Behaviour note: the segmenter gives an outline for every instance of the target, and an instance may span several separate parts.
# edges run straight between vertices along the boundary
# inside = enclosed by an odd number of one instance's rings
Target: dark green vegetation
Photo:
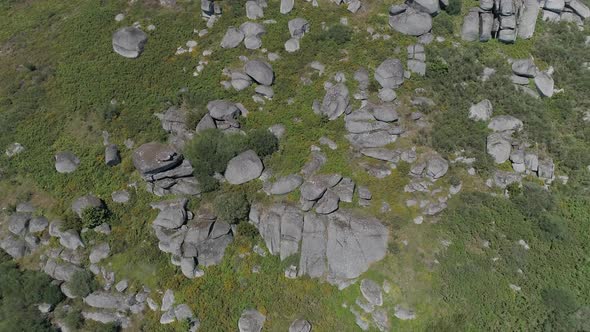
[[[236,223],[247,218],[250,209],[250,205],[244,192],[230,192],[228,193],[220,194],[215,198],[214,202],[214,206],[216,214],[220,219],[230,223]]]
[[[25,270],[23,271],[19,270],[19,266],[7,256],[4,252],[0,252],[0,331],[7,332],[13,331],[17,328],[22,331],[53,331],[55,330],[47,320],[39,312],[37,305],[41,303],[47,303],[53,306],[61,301],[64,297],[59,288],[51,283],[52,279],[42,272]]]
[[[590,197],[587,193],[580,195],[564,188],[548,192],[537,184],[525,183],[522,190],[514,191],[510,199],[491,196],[487,194],[471,192],[465,193],[453,202],[438,228],[444,238],[451,240],[453,244],[441,256],[441,268],[437,287],[445,301],[454,308],[452,319],[446,318],[433,328],[440,330],[442,326],[456,330],[524,330],[569,331],[579,330],[590,323],[587,306],[590,301],[590,282],[582,276],[589,274],[588,259],[590,252],[590,220],[587,215],[590,210]],[[590,174],[584,172],[572,181],[588,181]],[[524,240],[531,249],[526,250],[519,240]],[[519,291],[511,290],[510,285],[519,286]],[[488,241],[489,249],[483,244]],[[450,327],[449,321],[455,322]]]
[[[278,141],[276,137],[267,130],[263,129],[253,130],[245,136],[238,134],[226,134],[218,130],[212,129],[208,129],[199,134],[192,140],[187,145],[184,149],[184,153],[191,162],[194,168],[194,173],[201,184],[204,191],[207,192],[217,189],[219,183],[212,177],[216,173],[222,174],[231,158],[246,150],[252,149],[262,158],[270,155],[278,149]]]
[[[90,271],[84,270],[82,271],[78,271],[73,274],[72,278],[68,284],[69,288],[73,295],[80,297],[84,297],[91,293],[99,288],[99,286],[95,279],[94,275]]]

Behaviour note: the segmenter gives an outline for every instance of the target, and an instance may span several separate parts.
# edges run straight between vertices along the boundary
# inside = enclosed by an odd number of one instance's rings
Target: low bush
[[[98,284],[93,275],[90,271],[86,270],[82,270],[74,273],[71,279],[68,284],[69,288],[73,295],[80,297],[84,297],[86,296],[98,288]]]
[[[350,41],[352,37],[352,29],[349,27],[341,24],[337,24],[332,26],[326,30],[321,33],[318,37],[318,39],[323,41],[330,40],[334,41],[336,44],[341,45],[346,43]]]
[[[84,210],[82,213],[81,223],[82,227],[93,228],[100,225],[104,223],[109,223],[110,216],[110,212],[108,209],[101,207],[92,207]]]
[[[449,0],[449,3],[445,10],[449,15],[458,15],[461,13],[462,5],[462,0]]]
[[[274,135],[269,131],[265,129],[259,129],[251,131],[248,135],[247,140],[247,147],[255,151],[260,157],[264,157],[270,155],[279,149],[279,142],[275,135]]]
[[[244,219],[248,216],[250,205],[244,192],[228,192],[217,196],[214,201],[214,208],[218,218],[229,223],[235,224]]]

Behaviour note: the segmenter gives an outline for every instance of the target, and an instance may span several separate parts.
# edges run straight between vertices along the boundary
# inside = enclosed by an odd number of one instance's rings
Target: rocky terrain
[[[413,0],[393,2],[355,0],[145,1],[87,3],[46,1],[0,3],[0,15],[9,18],[0,28],[0,128],[5,154],[0,159],[0,285],[0,297],[0,330],[60,331],[257,331],[538,330],[590,330],[590,287],[584,279],[590,202],[590,149],[588,88],[590,10],[586,1],[488,0]],[[25,288],[44,290],[30,297]]]

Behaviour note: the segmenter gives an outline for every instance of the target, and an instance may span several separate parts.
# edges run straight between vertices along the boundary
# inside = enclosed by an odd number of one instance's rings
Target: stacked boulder
[[[361,296],[358,297],[355,302],[355,306],[351,305],[349,309],[356,319],[356,323],[362,331],[368,331],[372,322],[378,330],[383,332],[391,330],[387,311],[381,307],[383,306],[383,294],[381,286],[372,280],[368,279],[363,279],[360,284]],[[359,307],[367,316],[370,315],[370,317],[362,317],[365,316],[354,307]]]
[[[296,18],[288,21],[288,27],[291,37],[284,45],[286,52],[292,53],[298,51],[300,47],[300,39],[310,30],[310,26],[309,22],[305,19],[301,18]]]
[[[33,216],[34,210],[26,206],[20,206],[15,213],[8,217],[6,229],[0,229],[0,248],[15,259],[19,259],[29,254],[38,248],[40,244],[42,234],[49,224],[47,219],[42,216]]]
[[[221,42],[221,48],[234,48],[239,46],[244,41],[244,46],[248,49],[258,49],[262,46],[262,42],[261,38],[266,32],[266,28],[261,24],[253,22],[245,22],[238,28],[233,27],[229,27],[223,38]]]
[[[187,127],[187,112],[184,110],[175,106],[172,106],[163,113],[156,113],[155,115],[161,122],[162,127],[169,135],[169,143],[178,149],[182,149],[186,141],[190,140],[194,135],[194,130],[189,130]]]
[[[397,98],[394,90],[401,86],[404,82],[405,72],[402,63],[399,59],[388,58],[381,63],[376,69],[374,77],[381,86],[379,93],[380,98],[385,101],[392,101]],[[391,97],[384,97],[389,96]]]
[[[347,9],[352,13],[357,13],[362,7],[362,2],[359,0],[332,0],[335,4],[340,5],[344,4],[347,5]]]
[[[162,196],[170,194],[189,195],[197,195],[201,193],[198,182],[193,175],[193,168],[188,160],[184,159],[180,153],[174,147],[156,142],[153,142],[144,144],[134,151],[133,158],[133,164],[147,183],[147,191],[158,196]]]
[[[235,90],[240,91],[248,88],[253,83],[260,84],[256,88],[257,95],[253,97],[256,101],[259,94],[260,95],[269,99],[273,97],[274,93],[271,86],[274,81],[274,72],[272,66],[267,62],[260,60],[248,60],[244,66],[242,71],[232,71],[228,74],[231,78],[230,84]]]
[[[486,151],[492,158],[496,164],[502,164],[510,160],[514,171],[518,174],[514,176],[506,176],[499,172],[497,183],[500,183],[503,188],[507,180],[502,180],[506,178],[513,182],[513,178],[520,178],[520,174],[529,174],[534,175],[542,179],[551,181],[554,177],[554,165],[552,159],[546,159],[540,160],[537,154],[527,150],[527,144],[513,138],[513,134],[522,130],[523,126],[523,122],[515,117],[508,115],[504,115],[491,117],[493,110],[490,100],[485,100],[472,106],[470,112],[470,118],[476,121],[489,121],[488,128],[493,131],[487,136]],[[529,67],[529,73],[534,71]],[[518,72],[523,73],[521,67]]]
[[[544,2],[543,13],[543,20],[551,22],[569,22],[574,23],[580,26],[584,26],[584,20],[590,19],[590,8],[580,0],[558,1],[560,0],[549,0]]]
[[[218,1],[212,0],[201,0],[201,13],[202,17],[207,23],[207,28],[211,28],[218,18],[222,13],[222,8]]]
[[[239,130],[240,126],[238,121],[238,117],[246,113],[246,111],[243,105],[224,100],[215,100],[209,102],[207,105],[208,113],[203,116],[196,128],[196,133],[209,129],[217,129],[226,132],[234,132]]]
[[[415,73],[421,76],[424,76],[426,72],[426,63],[425,65],[426,56],[424,46],[421,44],[414,44],[416,45],[411,45],[407,47],[408,58],[407,63],[407,67],[410,72]]]
[[[464,18],[461,35],[463,40],[470,41],[480,41],[484,42],[489,40],[495,38],[505,43],[512,43],[516,41],[517,37],[528,39],[534,35],[537,17],[541,8],[540,3],[536,0],[480,0],[480,6],[470,9],[468,14]],[[564,8],[564,1],[547,1],[544,8],[551,8],[543,11],[550,14],[543,14],[549,20],[559,20],[560,13]],[[578,0],[575,0],[574,7],[578,8],[582,14],[573,14],[574,10],[566,11],[564,20],[575,21],[572,17],[576,16],[581,21],[584,11],[583,6],[577,6]],[[586,14],[590,16],[590,11]],[[586,6],[585,10],[588,11]]]
[[[405,186],[404,191],[411,193],[428,193],[432,196],[442,192],[442,189],[430,190],[430,187],[433,183],[447,174],[449,167],[448,161],[435,154],[422,157],[423,161],[419,162],[411,167],[410,172],[410,176],[412,176],[411,182]],[[424,215],[431,216],[435,215],[446,209],[447,203],[448,195],[443,195],[432,201],[430,199],[420,200],[419,207]],[[417,223],[421,223],[423,217],[420,217],[413,222]]]
[[[153,222],[152,226],[159,241],[160,250],[172,255],[172,263],[180,267],[183,274],[188,278],[201,277],[205,273],[196,265],[207,266],[214,265],[221,262],[226,248],[233,240],[233,232],[231,226],[226,222],[218,220],[216,216],[203,208],[195,217],[191,211],[186,210],[187,199],[180,198],[150,204],[152,208],[159,210],[159,214]]]
[[[534,63],[533,59],[529,58],[527,59],[517,59],[512,62],[512,69],[513,73],[511,80],[517,88],[534,97],[538,97],[538,95],[545,97],[552,97],[554,93],[554,81],[552,77],[553,69],[552,67],[545,71],[539,70]],[[533,79],[538,92],[536,92],[528,87],[530,79]]]
[[[389,25],[395,30],[405,35],[418,36],[424,35],[430,32],[432,28],[432,16],[436,15],[440,10],[438,0],[419,0],[417,1],[409,1],[404,4],[398,5],[392,5],[389,10]]]
[[[399,116],[396,110],[398,104],[390,104],[376,105],[368,103],[365,107],[352,112],[345,116],[345,127],[348,133],[345,137],[354,147],[369,154],[377,156],[384,151],[374,150],[366,150],[373,148],[381,148],[396,141],[399,135],[403,134],[404,130],[398,123]],[[391,159],[383,155],[383,158]]]
[[[258,205],[253,206],[250,213],[250,222],[257,227],[271,254],[279,256],[284,259],[299,252],[299,265],[295,269],[298,276],[308,276],[314,278],[324,278],[329,282],[340,287],[346,287],[368,269],[371,264],[380,260],[385,256],[388,238],[388,230],[376,218],[359,216],[348,210],[340,210],[326,215],[309,211],[305,212],[295,207],[284,204],[276,204],[269,207]]]
[[[315,113],[326,117],[330,120],[335,120],[343,114],[346,113],[350,113],[351,109],[350,102],[350,95],[347,86],[342,82],[334,84],[328,81],[324,86],[326,93],[321,103],[315,101],[313,107]]]

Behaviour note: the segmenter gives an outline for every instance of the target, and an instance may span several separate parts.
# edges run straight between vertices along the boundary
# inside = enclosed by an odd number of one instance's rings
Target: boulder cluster
[[[147,191],[158,196],[162,196],[170,194],[189,195],[197,195],[201,193],[198,182],[193,175],[193,168],[189,161],[183,158],[176,148],[161,143],[151,142],[142,145],[133,152],[133,164],[147,184]]]
[[[224,73],[231,78],[229,85],[227,81],[222,82],[223,86],[232,87],[239,92],[251,86],[254,82],[259,85],[255,88],[256,93],[253,97],[253,100],[259,102],[264,103],[263,98],[270,99],[274,96],[274,92],[271,86],[274,82],[274,70],[270,64],[261,60],[247,60],[242,70],[224,70]]]
[[[290,53],[297,52],[300,48],[300,39],[310,30],[310,26],[309,22],[305,19],[301,18],[296,18],[288,21],[288,27],[291,37],[290,39],[285,42],[284,46],[286,51]]]
[[[496,164],[501,164],[510,161],[517,178],[521,177],[517,174],[529,174],[535,175],[544,180],[552,180],[554,177],[554,165],[552,159],[540,159],[538,155],[530,149],[530,145],[512,136],[523,129],[523,122],[520,120],[510,115],[491,116],[493,113],[493,108],[490,100],[484,100],[479,103],[472,106],[470,110],[470,118],[476,121],[489,121],[488,128],[493,132],[488,135],[486,144],[488,153],[493,159]],[[501,177],[496,182],[504,186],[505,181]],[[503,174],[499,172],[499,177]]]
[[[16,212],[8,218],[7,227],[7,231],[3,230],[0,234],[0,248],[15,259],[19,259],[29,254],[38,248],[41,242],[48,242],[50,239],[42,234],[49,224],[47,218],[40,216],[33,216],[34,209],[31,204],[22,203],[17,206]]]
[[[571,22],[580,26],[584,26],[584,20],[590,19],[590,9],[583,1],[577,0],[569,0],[565,1],[555,0],[549,0],[544,2],[543,11],[543,15],[542,17],[544,21],[555,22]]]
[[[512,69],[513,75],[511,76],[511,80],[518,89],[536,98],[540,96],[547,97],[552,97],[555,92],[554,85],[554,81],[552,77],[553,69],[551,66],[547,71],[542,71],[537,68],[532,58],[522,59],[513,60],[512,65]],[[532,90],[528,86],[532,78],[537,91]]]
[[[324,278],[329,282],[345,288],[368,269],[371,264],[380,260],[385,256],[389,232],[378,219],[358,215],[348,210],[340,210],[328,214],[316,212],[306,212],[296,207],[285,204],[276,204],[266,207],[259,204],[252,207],[249,219],[258,229],[265,242],[270,254],[279,255],[282,260],[299,253],[299,265],[291,268],[296,276],[308,276],[314,278]]]
[[[240,127],[238,120],[239,116],[247,114],[247,111],[242,104],[232,102],[224,100],[212,100],[207,105],[208,113],[204,115],[198,124],[195,130],[198,133],[208,129],[217,129],[226,132],[238,132]]]
[[[253,50],[258,49],[263,46],[261,37],[266,33],[266,29],[263,24],[252,22],[246,22],[241,24],[239,28],[233,27],[229,27],[221,41],[221,47],[225,49],[238,47],[243,41],[245,48]]]
[[[233,230],[229,224],[219,219],[207,209],[202,208],[196,215],[186,209],[187,199],[179,198],[150,204],[152,208],[159,210],[158,217],[153,221],[152,226],[159,241],[159,247],[161,251],[172,255],[171,260],[173,264],[180,267],[183,274],[188,278],[200,277],[204,275],[203,270],[197,265],[208,266],[215,265],[221,262],[226,248],[233,240]]]
[[[380,308],[384,305],[383,296],[383,289],[387,289],[385,282],[383,288],[374,281],[369,279],[363,279],[360,284],[360,291],[361,295],[356,300],[354,305],[350,305],[349,309],[355,317],[355,321],[357,325],[361,330],[366,331],[373,325],[380,331],[384,332],[390,330],[390,325],[387,310]],[[357,307],[361,309],[364,313],[358,312]]]

